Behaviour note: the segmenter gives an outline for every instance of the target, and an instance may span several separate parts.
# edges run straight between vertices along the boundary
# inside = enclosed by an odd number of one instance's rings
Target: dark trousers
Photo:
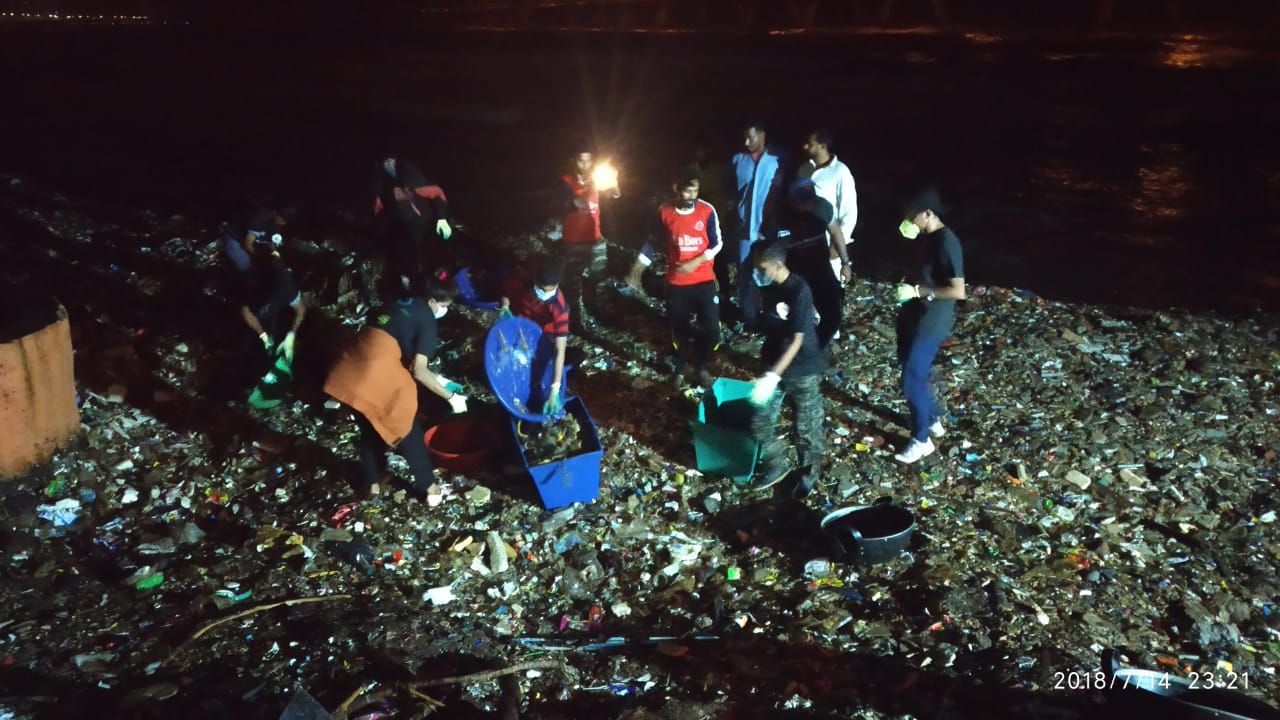
[[[417,491],[425,491],[432,483],[435,477],[433,465],[424,440],[425,431],[420,420],[416,418],[407,436],[399,445],[389,448],[378,433],[366,419],[357,414],[357,421],[360,432],[359,460],[361,471],[361,480],[365,487],[369,487],[379,482],[386,471],[387,463],[386,453],[389,450],[398,454],[406,460],[413,476],[413,488]]]
[[[824,244],[812,243],[805,246],[794,248],[788,254],[788,266],[805,280],[812,292],[815,310],[820,316],[817,328],[817,334],[820,348],[826,349],[839,329],[843,318],[844,290],[832,269],[829,260],[829,252]]]
[[[707,369],[712,352],[720,343],[719,297],[716,284],[713,280],[691,285],[668,285],[667,309],[678,368],[681,372],[692,349],[692,363],[696,372]],[[693,315],[697,318],[697,326],[690,320]]]
[[[902,369],[901,384],[909,409],[911,438],[922,442],[928,439],[928,429],[941,415],[930,384],[931,369],[939,349],[945,337],[922,335],[915,331],[915,322],[910,319],[900,319],[897,340],[898,361]],[[903,317],[908,315],[904,310]]]
[[[821,470],[826,443],[823,430],[824,414],[820,389],[821,375],[807,375],[798,377],[783,377],[778,390],[766,405],[756,410],[752,417],[751,429],[754,439],[760,444],[762,461],[769,470],[785,465],[786,446],[777,431],[777,421],[784,398],[791,407],[793,414],[795,445],[801,466],[811,466],[815,470]]]
[[[570,313],[571,322],[580,327],[590,315],[587,311],[588,307],[596,311],[597,284],[602,281],[606,270],[608,253],[607,244],[603,239],[592,243],[578,243],[562,244],[561,252],[564,265],[561,287]]]

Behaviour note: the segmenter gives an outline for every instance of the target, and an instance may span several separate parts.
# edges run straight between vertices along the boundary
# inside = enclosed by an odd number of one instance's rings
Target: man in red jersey
[[[723,247],[718,217],[713,206],[697,198],[702,177],[696,165],[681,170],[673,186],[674,199],[659,207],[658,216],[662,226],[656,235],[663,240],[663,250],[667,256],[666,277],[668,288],[668,319],[671,324],[675,354],[673,370],[677,386],[683,385],[685,364],[689,344],[693,345],[693,365],[700,384],[709,385],[714,381],[708,370],[711,353],[720,341],[719,300],[713,262],[716,255]],[[655,253],[652,240],[644,246],[627,280],[633,288],[640,289],[642,273],[652,262]],[[697,328],[690,321],[690,315],[697,315]]]
[[[616,181],[616,173],[604,172],[608,177],[595,178],[599,168],[591,151],[582,150],[572,155],[570,171],[561,178],[563,222],[562,255],[565,267],[562,290],[570,308],[575,332],[582,333],[593,324],[586,310],[586,304],[594,299],[596,284],[605,271],[607,262],[607,245],[601,232],[600,209],[601,192],[614,199],[621,197]]]

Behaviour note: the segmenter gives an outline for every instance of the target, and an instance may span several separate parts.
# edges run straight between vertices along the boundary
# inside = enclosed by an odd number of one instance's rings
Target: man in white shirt
[[[851,245],[854,239],[853,231],[857,221],[857,199],[855,181],[848,167],[831,152],[832,138],[826,130],[817,129],[810,133],[802,149],[809,159],[798,170],[799,178],[812,180],[818,196],[831,204],[835,212],[835,218],[843,232],[846,246]],[[841,270],[833,249],[833,272],[841,276]]]

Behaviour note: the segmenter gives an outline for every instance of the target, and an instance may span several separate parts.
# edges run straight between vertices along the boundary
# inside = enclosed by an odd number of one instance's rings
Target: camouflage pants
[[[800,465],[821,468],[825,451],[824,413],[820,389],[821,375],[808,375],[795,378],[783,377],[778,390],[765,406],[758,408],[753,417],[751,427],[753,436],[761,447],[762,460],[766,467],[776,467],[785,463],[786,446],[777,430],[777,420],[784,398],[793,411],[795,443]]]
[[[567,244],[562,246],[562,255],[564,262],[564,272],[561,285],[570,313],[571,320],[576,322],[598,311],[596,304],[597,286],[606,277],[608,245],[604,239],[593,243]]]

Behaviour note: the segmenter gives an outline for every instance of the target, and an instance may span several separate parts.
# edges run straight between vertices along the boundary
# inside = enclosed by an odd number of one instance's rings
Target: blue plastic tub
[[[751,478],[760,456],[760,447],[751,434],[750,423],[756,409],[750,403],[751,382],[720,377],[698,405],[697,417],[691,423],[697,469],[702,472],[731,478],[738,483],[745,483]]]
[[[555,355],[554,339],[542,333],[540,326],[525,318],[517,316],[499,321],[492,326],[486,338],[485,347],[485,368],[490,385],[499,401],[509,413],[526,422],[543,423],[548,418],[541,412],[553,382]],[[569,368],[565,367],[561,380],[562,394],[567,387],[566,378]],[[569,398],[562,396],[562,401],[567,405]]]
[[[455,274],[454,279],[457,284],[459,292],[458,297],[464,305],[477,309],[492,310],[500,307],[500,301],[490,298],[481,297],[483,293],[481,289],[474,280],[472,268],[462,268]]]
[[[530,467],[521,435],[522,428],[529,428],[529,423],[522,424],[515,416],[509,420],[521,461],[532,479],[545,508],[551,510],[568,506],[574,503],[591,503],[599,497],[601,465],[603,450],[596,427],[580,398],[570,398],[565,405],[565,411],[577,418],[582,429],[580,453],[561,460]]]

